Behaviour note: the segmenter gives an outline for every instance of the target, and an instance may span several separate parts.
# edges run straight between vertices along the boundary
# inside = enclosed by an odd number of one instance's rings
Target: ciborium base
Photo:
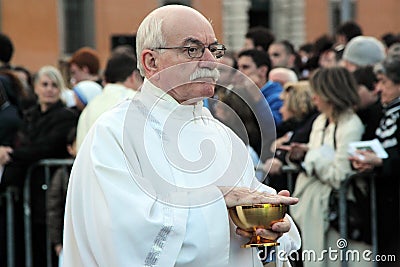
[[[257,236],[253,236],[249,242],[243,245],[241,245],[241,248],[262,247],[279,246],[280,243],[272,240],[267,239]]]

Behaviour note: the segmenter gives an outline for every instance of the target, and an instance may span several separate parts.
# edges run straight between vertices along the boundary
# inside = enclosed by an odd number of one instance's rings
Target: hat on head
[[[73,86],[73,90],[81,102],[85,105],[87,105],[94,97],[98,95],[102,92],[102,88],[98,83],[91,81],[80,81],[74,88]]]
[[[385,57],[385,50],[383,45],[380,41],[373,37],[369,36],[359,36],[354,38],[347,44],[343,53],[343,59],[348,61],[358,66],[364,66],[373,65],[377,63],[382,61]]]

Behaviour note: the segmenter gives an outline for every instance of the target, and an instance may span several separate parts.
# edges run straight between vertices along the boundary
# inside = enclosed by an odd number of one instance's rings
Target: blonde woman
[[[34,87],[34,91],[37,97],[37,103],[24,114],[24,125],[22,129],[19,141],[19,145],[13,149],[9,147],[0,147],[0,157],[9,159],[0,163],[0,165],[5,165],[2,181],[0,185],[0,192],[10,187],[16,187],[18,192],[22,192],[25,177],[27,168],[33,163],[39,160],[49,158],[64,158],[68,157],[66,146],[67,134],[72,127],[76,126],[77,120],[77,114],[71,110],[67,109],[61,99],[61,93],[64,87],[64,83],[61,74],[58,69],[52,66],[44,66],[38,72],[35,78]],[[45,234],[45,216],[44,193],[42,186],[44,184],[42,171],[37,170],[31,179],[32,226],[33,255],[33,266],[45,266],[46,253]],[[15,224],[16,232],[23,233],[23,226],[22,217],[23,211],[21,202],[16,202],[15,207],[16,219]],[[15,236],[16,252],[23,251],[23,234]],[[16,259],[22,263],[17,265],[22,267],[23,255],[17,255]],[[22,194],[16,198],[23,199]],[[7,152],[7,157],[1,156]]]
[[[286,175],[282,174],[282,166],[288,164],[286,156],[288,155],[284,147],[293,142],[302,143],[306,143],[309,141],[309,137],[314,120],[319,114],[312,100],[312,93],[309,81],[299,81],[301,82],[286,83],[283,91],[280,96],[283,101],[283,105],[280,109],[283,121],[277,128],[277,135],[279,138],[271,145],[271,151],[275,152],[275,156],[267,160],[264,165],[264,169],[268,174],[268,184],[278,190],[289,189],[287,183],[287,179]]]

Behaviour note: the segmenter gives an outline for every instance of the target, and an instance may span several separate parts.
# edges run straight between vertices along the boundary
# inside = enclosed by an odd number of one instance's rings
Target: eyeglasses
[[[187,46],[167,47],[158,47],[153,49],[186,49],[189,57],[192,58],[201,58],[204,54],[206,48],[210,49],[209,50],[215,58],[221,58],[225,53],[226,49],[225,45],[221,44],[211,44],[207,46],[203,44],[192,44]]]

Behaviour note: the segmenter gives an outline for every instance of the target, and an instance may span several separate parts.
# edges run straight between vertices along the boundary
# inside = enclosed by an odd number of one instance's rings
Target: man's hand
[[[279,238],[285,233],[289,231],[291,227],[290,221],[285,217],[283,221],[277,222],[272,225],[272,229],[269,230],[260,228],[257,229],[256,232],[257,235],[269,240],[275,241]],[[237,234],[242,236],[245,237],[251,238],[253,234],[252,232],[248,232],[240,228],[237,228],[236,231]]]
[[[275,241],[285,233],[289,231],[291,227],[291,224],[289,220],[285,217],[282,221],[274,223],[271,228],[270,230],[259,228],[255,231],[257,235],[263,237],[263,238]],[[297,198],[290,197],[290,192],[286,190],[283,190],[279,192],[277,196],[285,198],[296,199],[296,203],[299,202]],[[251,238],[253,234],[237,227],[236,232],[237,234],[242,236]]]
[[[224,195],[224,197],[227,207],[233,207],[239,205],[265,204],[279,204],[292,205],[298,203],[298,198],[290,197],[290,193],[288,191],[284,190],[275,195],[276,194],[268,194],[264,192],[261,192],[247,188],[241,187],[218,187]]]
[[[308,150],[308,148],[307,144],[293,142],[289,145],[284,145],[277,147],[277,148],[288,151],[289,153],[289,159],[293,161],[299,161],[303,160],[304,157]]]

